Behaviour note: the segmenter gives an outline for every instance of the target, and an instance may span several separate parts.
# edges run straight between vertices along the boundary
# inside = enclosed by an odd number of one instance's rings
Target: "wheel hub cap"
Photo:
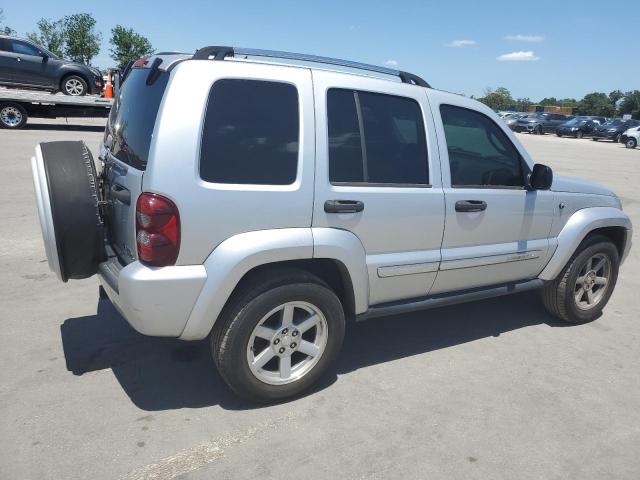
[[[5,107],[0,113],[0,118],[4,124],[13,127],[19,124],[22,120],[22,114],[17,108],[13,107]]]
[[[588,310],[597,306],[603,299],[608,289],[611,272],[611,263],[609,257],[603,253],[598,253],[589,258],[582,267],[576,280],[574,291],[576,306],[582,310]]]
[[[82,94],[84,88],[81,82],[75,79],[70,79],[65,84],[67,92],[71,95],[77,96],[78,95]]]
[[[300,379],[315,367],[324,352],[328,337],[328,325],[325,317],[318,307],[307,302],[297,301],[283,304],[267,313],[258,323],[251,334],[247,347],[247,360],[250,370],[259,381],[274,385],[281,385],[291,383]]]

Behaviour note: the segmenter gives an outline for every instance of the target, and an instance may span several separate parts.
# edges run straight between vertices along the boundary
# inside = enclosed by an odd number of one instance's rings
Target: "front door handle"
[[[364,210],[364,203],[360,201],[350,200],[327,200],[324,205],[324,209],[326,213],[355,213],[360,212]]]
[[[20,57],[16,57],[16,61],[21,62],[21,58]]]
[[[476,200],[462,200],[456,202],[455,207],[456,212],[477,212],[486,210],[488,204],[484,201]]]

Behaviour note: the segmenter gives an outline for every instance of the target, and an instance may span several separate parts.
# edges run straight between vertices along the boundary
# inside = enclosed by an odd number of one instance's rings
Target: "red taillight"
[[[160,195],[152,193],[143,193],[139,196],[136,206],[136,241],[139,260],[152,266],[166,266],[175,264],[178,256],[180,245],[180,223],[178,209],[172,201]]]

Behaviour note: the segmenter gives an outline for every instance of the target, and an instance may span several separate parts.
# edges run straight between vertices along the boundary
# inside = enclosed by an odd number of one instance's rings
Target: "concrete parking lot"
[[[536,292],[350,325],[336,375],[304,398],[283,404],[259,408],[241,402],[229,393],[214,369],[206,343],[186,343],[170,339],[149,338],[136,334],[106,301],[98,302],[96,278],[60,284],[48,270],[36,215],[29,160],[36,142],[82,138],[95,152],[104,121],[35,121],[22,131],[0,130],[0,321],[0,479],[233,479],[274,478],[343,479],[414,478],[443,479],[635,479],[640,471],[640,262],[638,234],[605,315],[594,323],[578,326],[562,326],[544,311]],[[638,231],[640,226],[640,152],[609,143],[522,134],[518,136],[537,161],[551,166],[556,172],[598,181],[618,192]]]

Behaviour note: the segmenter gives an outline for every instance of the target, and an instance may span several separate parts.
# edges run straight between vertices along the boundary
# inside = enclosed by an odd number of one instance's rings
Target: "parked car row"
[[[601,116],[576,116],[545,112],[524,113],[520,112],[499,112],[500,116],[510,129],[520,133],[525,132],[533,134],[555,133],[558,137],[571,136],[575,138],[591,137],[593,141],[606,140],[625,143],[628,148],[635,148],[638,143],[637,133],[640,126],[640,120],[615,118],[611,119]]]

